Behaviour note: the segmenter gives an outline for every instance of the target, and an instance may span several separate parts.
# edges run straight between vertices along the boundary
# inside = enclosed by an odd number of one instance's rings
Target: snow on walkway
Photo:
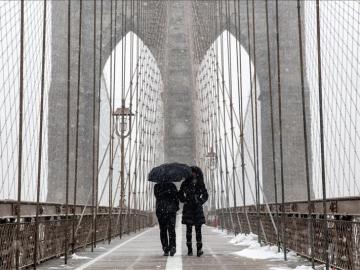
[[[250,259],[257,260],[283,261],[284,257],[283,253],[278,251],[278,247],[270,245],[260,245],[258,241],[258,236],[252,233],[248,234],[239,234],[235,236],[231,233],[228,233],[226,230],[214,229],[212,231],[224,237],[231,238],[230,243],[236,246],[240,246],[240,250],[233,253],[238,256]],[[270,267],[269,270],[310,270],[313,268],[308,265],[301,265],[294,268],[286,267]],[[302,258],[292,251],[289,251],[287,254],[288,261],[296,263],[296,262],[300,262]],[[316,269],[322,269],[321,267]]]

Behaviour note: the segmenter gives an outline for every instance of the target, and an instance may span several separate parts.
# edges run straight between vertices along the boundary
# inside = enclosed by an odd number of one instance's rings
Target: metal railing
[[[320,211],[320,207],[321,201],[312,201],[311,205],[305,208],[306,202],[295,202],[287,203],[282,207],[273,204],[269,205],[270,211],[266,210],[266,205],[260,205],[261,210],[259,217],[256,211],[256,206],[251,206],[232,208],[227,208],[209,211],[207,221],[208,225],[222,228],[234,233],[244,233],[244,234],[261,232],[260,239],[262,243],[277,245],[277,233],[274,224],[278,224],[277,229],[280,236],[282,232],[282,224],[285,224],[284,229],[287,248],[302,256],[309,258],[324,264],[326,256],[324,231],[327,227],[329,242],[329,248],[328,253],[330,265],[336,269],[360,269],[360,217],[359,198],[344,199],[328,200],[327,204],[329,212],[326,221]],[[279,237],[281,247],[283,237]],[[313,237],[311,240],[311,229]]]
[[[30,202],[21,204],[20,211],[21,215],[20,234],[16,234],[17,230],[16,215],[18,210],[15,201],[0,201],[0,269],[14,269],[16,266],[16,251],[19,250],[19,259],[18,264],[20,268],[25,268],[35,264],[35,259],[34,252],[37,245],[36,265],[52,258],[64,255],[65,249],[65,244],[68,243],[68,251],[75,251],[93,244],[96,242],[103,241],[120,235],[120,231],[124,234],[137,231],[150,226],[154,225],[153,213],[131,209],[130,211],[123,211],[121,220],[119,208],[112,208],[111,216],[108,207],[99,207],[96,219],[91,213],[93,207],[78,205],[69,205],[70,213],[67,220],[65,214],[65,205],[60,204],[42,203],[40,206],[40,214],[38,226],[37,229],[35,218],[36,204]],[[96,241],[93,237],[93,220],[96,220]],[[38,233],[38,243],[35,245],[35,234]]]

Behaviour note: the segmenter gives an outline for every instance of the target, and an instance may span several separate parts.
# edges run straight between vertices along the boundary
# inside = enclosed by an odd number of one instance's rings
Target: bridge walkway
[[[58,269],[91,270],[154,270],[179,270],[183,269],[190,270],[221,270],[262,270],[266,269],[273,270],[281,270],[294,269],[300,265],[306,264],[306,260],[298,259],[285,262],[281,259],[254,259],[237,256],[239,255],[233,254],[244,249],[247,247],[234,245],[229,242],[232,236],[218,231],[211,227],[204,226],[203,230],[204,248],[204,255],[199,258],[195,256],[188,257],[185,242],[185,227],[180,224],[180,218],[177,218],[177,254],[173,257],[163,257],[159,237],[159,230],[157,226],[147,229],[136,234],[128,235],[124,236],[123,239],[114,239],[110,245],[106,243],[99,243],[92,253],[89,249],[78,253],[70,259],[67,265],[64,265],[63,258],[54,259],[40,265],[39,269],[43,270],[48,269],[54,270]]]

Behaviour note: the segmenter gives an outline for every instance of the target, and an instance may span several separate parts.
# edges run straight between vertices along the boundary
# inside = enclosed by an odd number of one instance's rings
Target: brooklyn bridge
[[[0,269],[226,269],[304,270],[309,269],[360,269],[360,0],[32,0],[1,0],[0,5]],[[151,169],[162,164],[175,162],[200,167],[204,174],[204,181],[209,197],[203,206],[205,223],[202,227],[203,256],[188,256],[186,227],[181,224],[182,203],[176,219],[176,254],[163,256],[159,233],[154,185],[148,178]]]

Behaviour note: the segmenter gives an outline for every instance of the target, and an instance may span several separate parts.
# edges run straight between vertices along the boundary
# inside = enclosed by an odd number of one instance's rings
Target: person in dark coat
[[[164,253],[164,257],[169,255],[173,257],[176,252],[176,235],[175,231],[176,217],[176,213],[179,209],[178,191],[176,185],[172,183],[159,183],[154,186],[154,194],[156,198],[156,214],[158,219],[160,230],[160,237]]]
[[[201,256],[203,254],[202,247],[202,238],[201,227],[205,222],[205,218],[203,210],[203,205],[208,199],[208,193],[205,185],[202,170],[198,167],[194,166],[191,167],[192,171],[192,177],[185,180],[182,184],[179,191],[179,200],[184,204],[183,208],[182,223],[186,225],[186,238],[189,256],[193,255],[192,244],[192,227],[195,227],[197,246],[197,256]]]

